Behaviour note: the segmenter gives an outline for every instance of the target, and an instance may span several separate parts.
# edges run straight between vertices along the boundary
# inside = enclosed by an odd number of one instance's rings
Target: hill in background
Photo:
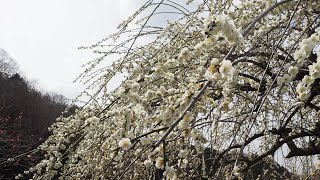
[[[19,173],[37,162],[42,155],[41,153],[34,154],[26,156],[20,156],[16,158],[12,158],[34,149],[44,140],[48,137],[49,133],[48,128],[61,114],[67,106],[64,96],[52,93],[41,92],[33,86],[34,85],[21,76],[17,63],[12,59],[8,55],[4,50],[0,49],[0,179],[12,179]]]

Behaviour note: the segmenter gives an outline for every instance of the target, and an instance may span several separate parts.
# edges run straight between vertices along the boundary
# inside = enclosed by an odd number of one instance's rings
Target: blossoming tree
[[[87,68],[79,77],[91,83],[85,93],[92,88],[97,90],[84,107],[68,118],[60,118],[51,128],[53,134],[39,148],[47,153],[45,158],[37,165],[26,172],[33,174],[33,179],[50,179],[54,177],[65,179],[197,179],[205,178],[214,179],[244,178],[246,173],[256,164],[271,157],[278,157],[282,149],[284,157],[280,158],[289,169],[303,165],[310,175],[318,172],[314,165],[316,159],[315,155],[320,154],[320,123],[318,113],[320,107],[319,100],[320,57],[317,53],[319,43],[320,13],[320,4],[315,0],[247,0],[195,1],[191,0],[187,2],[166,0],[148,0],[137,12],[119,26],[120,31],[88,48],[102,56],[86,64]],[[120,86],[113,91],[107,91],[107,85],[120,74],[124,75],[125,79]],[[153,18],[164,18],[172,15],[167,25],[160,27],[151,23]],[[107,57],[118,58],[109,66],[101,67]],[[151,41],[141,45],[140,39]],[[265,178],[267,170],[259,176]]]

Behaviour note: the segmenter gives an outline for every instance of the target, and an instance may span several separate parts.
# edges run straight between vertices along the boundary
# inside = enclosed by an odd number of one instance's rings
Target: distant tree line
[[[7,53],[3,50],[0,49],[0,179],[12,179],[26,167],[35,164],[42,154],[38,152],[27,156],[19,156],[19,158],[11,158],[27,152],[31,151],[35,148],[45,139],[49,136],[48,127],[54,122],[56,118],[60,116],[67,106],[65,99],[62,95],[51,93],[40,92],[39,90],[35,89],[33,84],[24,79],[18,72],[18,68],[17,63],[8,57]]]

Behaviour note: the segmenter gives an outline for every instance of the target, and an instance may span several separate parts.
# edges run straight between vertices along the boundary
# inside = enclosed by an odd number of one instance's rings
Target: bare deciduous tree
[[[19,67],[17,63],[12,59],[6,51],[0,48],[0,72],[7,75],[7,76],[11,76],[18,72],[19,71]]]

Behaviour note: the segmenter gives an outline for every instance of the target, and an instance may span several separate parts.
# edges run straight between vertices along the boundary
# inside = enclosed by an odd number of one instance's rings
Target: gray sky
[[[84,88],[79,84],[71,83],[82,70],[80,66],[84,63],[94,58],[93,54],[87,51],[79,50],[77,48],[84,45],[90,45],[104,38],[109,34],[117,31],[116,27],[121,21],[125,19],[137,9],[139,5],[131,0],[26,0],[1,0],[0,7],[1,26],[0,31],[0,47],[6,50],[10,55],[20,66],[21,71],[24,72],[28,79],[36,81],[41,88],[47,91],[53,91],[61,94],[69,98],[74,98]]]

